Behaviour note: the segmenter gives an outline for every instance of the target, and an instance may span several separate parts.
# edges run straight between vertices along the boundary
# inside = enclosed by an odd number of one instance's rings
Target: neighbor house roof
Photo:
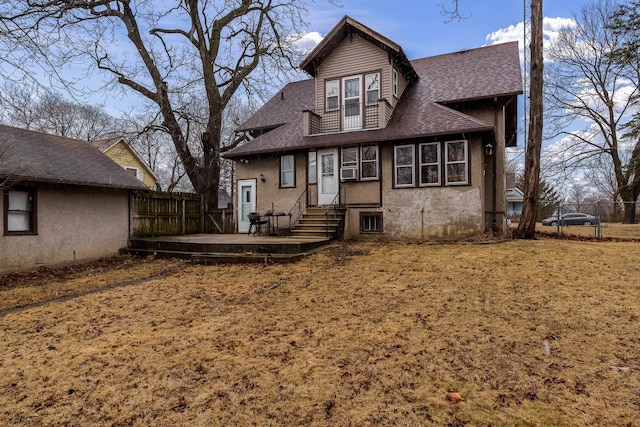
[[[8,126],[0,125],[0,179],[7,179],[11,182],[22,181],[30,181],[80,185],[86,186],[144,190],[148,189],[145,185],[96,148],[86,141],[67,138]]]
[[[154,171],[150,168],[146,162],[128,142],[125,138],[117,137],[118,138],[113,138],[91,141],[91,144],[102,152],[105,153],[111,148],[120,142],[124,145],[140,164],[145,168],[146,172],[150,174],[156,182],[158,178]]]
[[[420,78],[408,87],[400,99],[386,127],[379,129],[307,136],[303,137],[303,110],[314,108],[314,79],[289,84],[269,101],[238,129],[240,131],[275,128],[259,137],[224,154],[228,158],[238,158],[250,155],[279,152],[314,147],[324,147],[372,142],[391,141],[412,138],[437,136],[458,133],[467,133],[493,131],[494,127],[480,120],[447,107],[442,104],[522,94],[522,85],[517,43],[513,42],[411,61]]]

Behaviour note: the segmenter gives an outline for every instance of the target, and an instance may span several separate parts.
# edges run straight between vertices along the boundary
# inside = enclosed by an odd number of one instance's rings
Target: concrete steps
[[[344,227],[345,210],[341,208],[335,208],[329,209],[320,207],[318,208],[307,208],[292,230],[292,237],[316,237],[341,238]]]

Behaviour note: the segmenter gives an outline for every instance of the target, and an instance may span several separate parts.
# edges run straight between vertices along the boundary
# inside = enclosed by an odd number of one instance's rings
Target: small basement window
[[[381,233],[383,230],[383,212],[360,212],[360,233]]]

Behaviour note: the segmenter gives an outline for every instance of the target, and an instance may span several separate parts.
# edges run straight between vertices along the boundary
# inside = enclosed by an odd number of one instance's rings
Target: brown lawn
[[[640,279],[637,242],[578,242],[546,239],[492,244],[411,245],[339,244],[293,265],[188,266],[162,277],[0,316],[0,425],[273,426],[483,425],[500,426],[640,425]],[[457,392],[465,400],[455,403],[446,398]],[[92,273],[109,283],[107,272]]]

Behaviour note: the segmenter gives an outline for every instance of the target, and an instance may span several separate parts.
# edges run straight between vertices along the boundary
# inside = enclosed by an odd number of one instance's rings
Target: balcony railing
[[[385,126],[388,119],[391,108],[389,104],[386,100],[380,100],[378,103],[372,104],[351,103],[332,110],[324,110],[318,111],[304,110],[304,132],[305,136],[356,130],[381,128]]]

